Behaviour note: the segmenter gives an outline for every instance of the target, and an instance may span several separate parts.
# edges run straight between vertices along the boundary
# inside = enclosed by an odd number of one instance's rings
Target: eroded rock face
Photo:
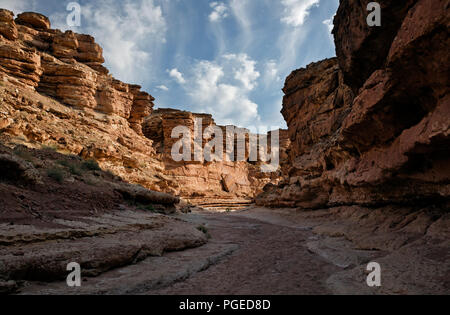
[[[175,194],[180,195],[195,203],[200,203],[206,200],[219,200],[251,198],[262,192],[262,188],[268,183],[277,184],[280,178],[280,171],[269,173],[261,172],[261,162],[251,163],[247,162],[249,155],[249,136],[245,137],[245,160],[234,162],[227,158],[226,144],[227,126],[217,126],[222,130],[224,154],[220,162],[195,161],[194,151],[195,121],[201,119],[200,127],[203,135],[208,128],[216,125],[211,115],[205,114],[197,114],[189,112],[170,109],[159,109],[146,119],[144,126],[144,134],[154,142],[154,148],[163,160],[165,168],[163,173],[169,187]],[[172,148],[181,138],[172,138],[172,132],[177,126],[188,127],[191,137],[192,161],[174,162],[172,155]],[[287,137],[283,137],[285,131],[281,131],[281,158],[283,158],[288,144]],[[211,140],[202,139],[202,149]],[[235,141],[236,148],[242,138],[236,136]]]
[[[45,16],[41,14],[32,12],[25,12],[23,13],[18,15],[18,16],[15,23],[25,25],[27,26],[38,29],[46,30],[50,29],[51,24],[48,18]]]
[[[154,190],[182,196],[191,200],[198,199],[204,202],[208,199],[252,199],[268,183],[276,184],[280,178],[280,171],[265,175],[261,172],[260,163],[234,162],[214,163],[177,163],[172,160],[171,149],[176,140],[171,138],[172,129],[176,126],[188,126],[193,133],[195,117],[203,118],[203,130],[215,124],[211,115],[202,115],[170,110],[158,112],[152,115],[154,98],[139,86],[124,83],[112,77],[103,65],[102,49],[91,36],[51,29],[49,20],[40,14],[28,13],[20,14],[15,21],[12,11],[0,10],[0,97],[2,102],[0,109],[0,126],[3,143],[13,145],[20,143],[37,149],[42,145],[52,146],[83,158],[97,160],[102,167],[120,176],[127,181]],[[282,161],[286,160],[288,143],[287,133],[282,131]],[[150,116],[145,123],[145,137],[142,129],[144,119]],[[245,144],[248,150],[248,137]]]
[[[4,9],[0,9],[0,34],[7,39],[12,40],[14,40],[18,38],[18,33],[16,25],[14,21],[14,16],[13,12]]]
[[[104,61],[102,49],[95,41],[93,37],[68,31],[64,33],[58,30],[51,30],[48,18],[36,13],[24,13],[19,15],[14,22],[12,11],[0,10],[0,70],[12,77],[11,81],[16,79],[26,87],[35,88],[38,92],[48,95],[63,103],[80,109],[87,108],[108,114],[116,114],[128,120],[131,126],[137,133],[142,134],[140,126],[144,117],[151,113],[154,99],[148,94],[141,91],[139,86],[126,84],[108,76],[108,70],[102,65]]]
[[[331,59],[311,65],[307,68],[294,71],[287,79],[283,90],[285,94],[282,112],[289,126],[288,132],[291,139],[290,160],[296,169],[290,172],[291,176],[307,174],[311,177],[317,176],[337,164],[343,152],[336,147],[337,134],[344,119],[351,109],[353,94],[349,88],[343,84],[343,78],[336,59]]]
[[[19,15],[15,21],[13,12],[1,9],[0,15],[0,124],[2,143],[13,146],[18,143],[37,148],[46,145],[88,159],[95,159],[105,168],[120,176],[125,180],[159,191],[164,190],[165,185],[157,175],[162,167],[162,162],[157,160],[150,140],[142,136],[142,120],[151,113],[153,106],[153,97],[142,91],[140,86],[127,84],[113,78],[103,66],[102,49],[91,36],[51,29],[49,20],[40,14],[26,13]]]
[[[450,22],[448,1],[434,0],[430,1],[383,2],[382,11],[386,25],[378,29],[370,29],[366,23],[366,2],[342,1],[335,22],[335,34],[338,58],[324,61],[293,72],[286,80],[283,113],[288,123],[291,140],[291,170],[280,187],[268,186],[258,200],[261,205],[318,208],[352,204],[376,206],[391,203],[408,204],[420,202],[433,203],[447,203],[450,196],[449,180],[450,176],[449,149],[450,102],[448,94],[449,70],[449,56],[447,52],[449,45],[448,29]]]
[[[405,17],[408,13],[410,8],[419,1],[415,0],[398,1],[392,0],[380,1],[382,16],[382,27],[368,27],[366,19],[368,14],[367,5],[373,1],[367,0],[351,0],[347,1],[340,1],[340,5],[334,21],[335,27],[333,31],[335,39],[336,53],[347,84],[357,93],[359,89],[374,71],[383,67],[385,61],[393,41],[397,34]]]

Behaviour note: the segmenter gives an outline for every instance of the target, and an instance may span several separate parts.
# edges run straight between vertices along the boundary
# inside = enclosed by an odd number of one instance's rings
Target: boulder
[[[19,24],[25,25],[34,28],[42,30],[46,30],[50,29],[51,24],[49,19],[45,16],[41,14],[32,12],[25,12],[23,13],[18,15],[16,19],[16,23]]]
[[[13,12],[4,9],[0,9],[0,34],[4,37],[9,40],[16,40],[18,37],[18,33],[16,25],[14,21],[14,16]]]

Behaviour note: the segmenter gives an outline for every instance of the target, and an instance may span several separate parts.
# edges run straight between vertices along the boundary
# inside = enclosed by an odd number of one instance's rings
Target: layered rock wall
[[[1,9],[0,14],[0,120],[1,142],[12,145],[23,144],[37,149],[43,145],[88,159],[95,159],[104,168],[130,182],[143,185],[147,188],[183,196],[191,200],[242,199],[252,199],[268,183],[278,184],[280,170],[267,174],[261,172],[260,163],[236,162],[174,162],[171,157],[172,146],[178,140],[170,138],[174,126],[187,126],[193,132],[195,118],[203,118],[202,131],[215,124],[212,116],[172,110],[160,110],[152,115],[154,98],[139,86],[124,83],[111,76],[103,65],[104,61],[102,49],[91,36],[51,29],[50,21],[44,16],[36,13],[22,13],[15,20],[12,12]],[[284,135],[282,155],[286,155],[287,139]],[[146,116],[145,131],[145,137],[141,129]]]
[[[171,109],[159,109],[146,119],[144,126],[144,134],[154,142],[154,148],[164,162],[165,168],[164,175],[168,178],[175,179],[169,183],[175,194],[179,194],[193,202],[200,202],[206,199],[218,200],[251,198],[262,192],[262,188],[269,183],[277,184],[281,174],[281,170],[269,173],[261,172],[262,161],[252,162],[248,160],[249,156],[249,140],[250,134],[248,130],[242,129],[241,131],[246,134],[245,138],[238,137],[236,132],[227,134],[227,126],[217,126],[210,114],[199,114]],[[203,151],[201,161],[196,160],[194,143],[196,119],[201,125],[197,126],[201,134],[202,150],[206,144],[215,137],[208,138],[203,137],[208,127],[219,127],[223,136],[223,154],[219,161],[209,161],[203,160]],[[172,131],[177,127],[186,127],[190,132],[191,139],[188,144],[191,150],[191,161],[175,162],[172,156],[172,148],[181,138],[172,138]],[[244,140],[245,154],[245,160],[237,160],[237,150],[227,152],[227,135],[235,149],[239,147],[239,141]],[[282,157],[283,159],[288,143],[287,137],[283,137],[285,131],[280,131]],[[228,126],[228,130],[235,130],[240,128],[233,126]]]
[[[138,133],[142,133],[141,126],[143,118],[151,114],[154,99],[148,94],[141,91],[139,86],[126,84],[108,75],[108,70],[103,66],[104,60],[101,47],[96,43],[93,37],[68,31],[64,33],[50,28],[50,22],[46,17],[36,13],[21,13],[14,21],[12,12],[5,10],[0,10],[0,32],[1,36],[0,57],[0,70],[21,83],[63,103],[80,109],[89,108],[105,114],[115,114],[128,120],[132,128]]]
[[[145,186],[150,189],[161,191],[167,186],[164,179],[158,176],[163,168],[162,162],[157,159],[150,140],[142,135],[142,123],[144,118],[152,113],[154,98],[138,86],[124,83],[112,77],[103,65],[102,49],[91,36],[50,29],[50,22],[45,16],[35,13],[22,13],[15,20],[12,12],[1,9],[0,15],[0,135],[2,143],[12,146],[22,144],[35,148],[43,146],[51,147],[65,153],[99,161],[102,167],[120,176],[127,181]]]
[[[448,93],[449,71],[449,1],[439,0],[419,1],[383,1],[382,7],[383,25],[377,29],[368,27],[366,21],[366,1],[342,1],[336,17],[334,32],[338,59],[326,60],[293,72],[287,79],[284,90],[283,114],[287,121],[292,142],[289,174],[280,186],[268,186],[258,200],[260,205],[317,208],[356,204],[374,206],[385,204],[447,204],[450,196],[450,170],[449,166],[450,140],[450,102]]]

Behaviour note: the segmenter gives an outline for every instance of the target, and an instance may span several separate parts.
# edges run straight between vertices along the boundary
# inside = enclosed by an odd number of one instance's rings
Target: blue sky
[[[103,48],[107,66],[115,77],[128,83],[137,83],[156,98],[156,107],[169,107],[198,112],[212,113],[218,124],[233,124],[244,127],[266,125],[269,129],[286,126],[281,114],[282,90],[286,76],[292,71],[315,61],[334,56],[335,52],[330,30],[330,23],[338,7],[338,0],[225,0],[221,1],[191,0],[79,0],[82,10],[81,26],[71,30],[93,35]],[[12,9],[16,14],[23,11],[35,11],[50,16],[53,28],[70,29],[66,22],[68,1],[54,0],[0,0],[0,7]]]

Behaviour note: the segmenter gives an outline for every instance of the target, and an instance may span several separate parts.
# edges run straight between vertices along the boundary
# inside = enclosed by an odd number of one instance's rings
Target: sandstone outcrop
[[[18,15],[16,19],[16,23],[19,24],[28,26],[37,29],[47,30],[50,29],[51,24],[48,18],[45,16],[41,14],[32,12],[25,12],[23,13]]]
[[[136,85],[127,84],[113,78],[103,64],[102,49],[91,36],[51,29],[49,20],[40,14],[30,13],[23,13],[14,20],[14,14],[7,10],[1,9],[0,14],[0,121],[2,143],[12,146],[23,144],[33,148],[39,148],[44,145],[88,159],[96,159],[101,166],[121,176],[127,181],[143,185],[147,188],[162,191],[166,186],[158,175],[163,166],[156,158],[152,146],[152,142],[142,135],[142,122],[152,111],[154,98]]]
[[[168,183],[174,194],[179,195],[197,204],[206,202],[204,200],[215,201],[219,206],[224,200],[243,199],[250,199],[260,193],[265,185],[269,183],[277,184],[280,177],[280,171],[269,173],[265,173],[261,171],[262,162],[248,162],[249,152],[249,131],[243,130],[248,133],[245,139],[245,159],[238,161],[232,161],[233,153],[227,150],[227,126],[218,126],[223,132],[223,155],[220,161],[195,161],[194,151],[195,119],[202,119],[201,131],[203,135],[207,127],[216,126],[211,114],[198,114],[171,109],[158,109],[144,121],[144,134],[153,141],[154,148],[162,160],[165,166],[163,175],[168,179]],[[172,157],[172,148],[179,138],[172,138],[172,130],[179,126],[187,127],[190,131],[191,137],[192,161],[175,162]],[[282,157],[286,154],[286,149],[288,142],[285,135],[285,131],[281,131]],[[238,147],[238,141],[242,141],[240,137],[230,134],[231,141]],[[204,147],[209,140],[203,138],[201,142]],[[237,156],[237,149],[234,153],[235,160]],[[233,126],[228,127],[237,128]]]
[[[0,34],[7,39],[12,40],[14,40],[18,38],[18,34],[17,27],[14,21],[14,14],[10,11],[4,9],[0,9]]]
[[[19,143],[38,148],[42,145],[53,146],[60,150],[89,159],[96,159],[102,166],[132,183],[140,184],[149,189],[169,193],[200,202],[217,199],[220,204],[225,200],[239,199],[237,203],[244,204],[258,194],[267,183],[278,183],[280,173],[265,174],[260,171],[260,163],[235,162],[213,163],[175,163],[171,158],[171,147],[177,141],[171,138],[172,128],[180,125],[187,126],[193,130],[194,117],[203,117],[204,128],[215,125],[211,115],[203,115],[168,110],[161,116],[162,110],[152,115],[154,98],[139,86],[124,83],[112,77],[103,65],[102,49],[91,36],[51,29],[48,19],[39,14],[23,13],[14,20],[13,13],[3,9],[0,13],[0,77],[1,81],[0,92],[2,99],[0,118],[0,126],[4,143],[14,145]],[[284,135],[284,148],[280,154],[286,155],[287,139]],[[142,130],[145,118],[145,137]]]
[[[408,0],[400,2],[393,0],[379,1],[382,13],[382,27],[368,27],[366,19],[368,12],[366,9],[371,0],[356,1],[358,0],[351,0],[347,1],[340,1],[340,5],[334,21],[335,25],[333,32],[335,39],[337,57],[347,85],[351,87],[356,94],[359,89],[374,71],[383,67],[390,50],[391,45],[411,7],[419,1],[415,0]]]
[[[108,70],[102,65],[105,61],[102,54],[102,49],[95,41],[93,37],[68,31],[64,33],[58,30],[51,29],[49,20],[45,16],[35,13],[21,13],[14,21],[12,12],[1,9],[0,14],[0,44],[0,70],[10,76],[12,80],[16,79],[24,85],[51,97],[66,105],[81,109],[88,108],[107,114],[115,114],[129,120],[130,125],[137,133],[141,133],[140,125],[145,117],[149,115],[153,107],[153,98],[146,93],[141,91],[139,86],[126,84],[119,81],[108,75]]]
[[[260,205],[277,206],[287,206],[317,209],[342,205],[363,205],[378,206],[386,204],[447,204],[450,196],[449,180],[450,176],[449,150],[450,102],[448,92],[449,73],[448,32],[450,21],[448,13],[449,1],[433,0],[429,1],[383,2],[382,9],[385,25],[379,28],[369,28],[366,23],[366,1],[342,1],[335,22],[335,35],[337,59],[326,60],[293,72],[287,79],[284,90],[283,114],[287,121],[292,142],[289,173],[280,186],[267,186],[257,201]]]

